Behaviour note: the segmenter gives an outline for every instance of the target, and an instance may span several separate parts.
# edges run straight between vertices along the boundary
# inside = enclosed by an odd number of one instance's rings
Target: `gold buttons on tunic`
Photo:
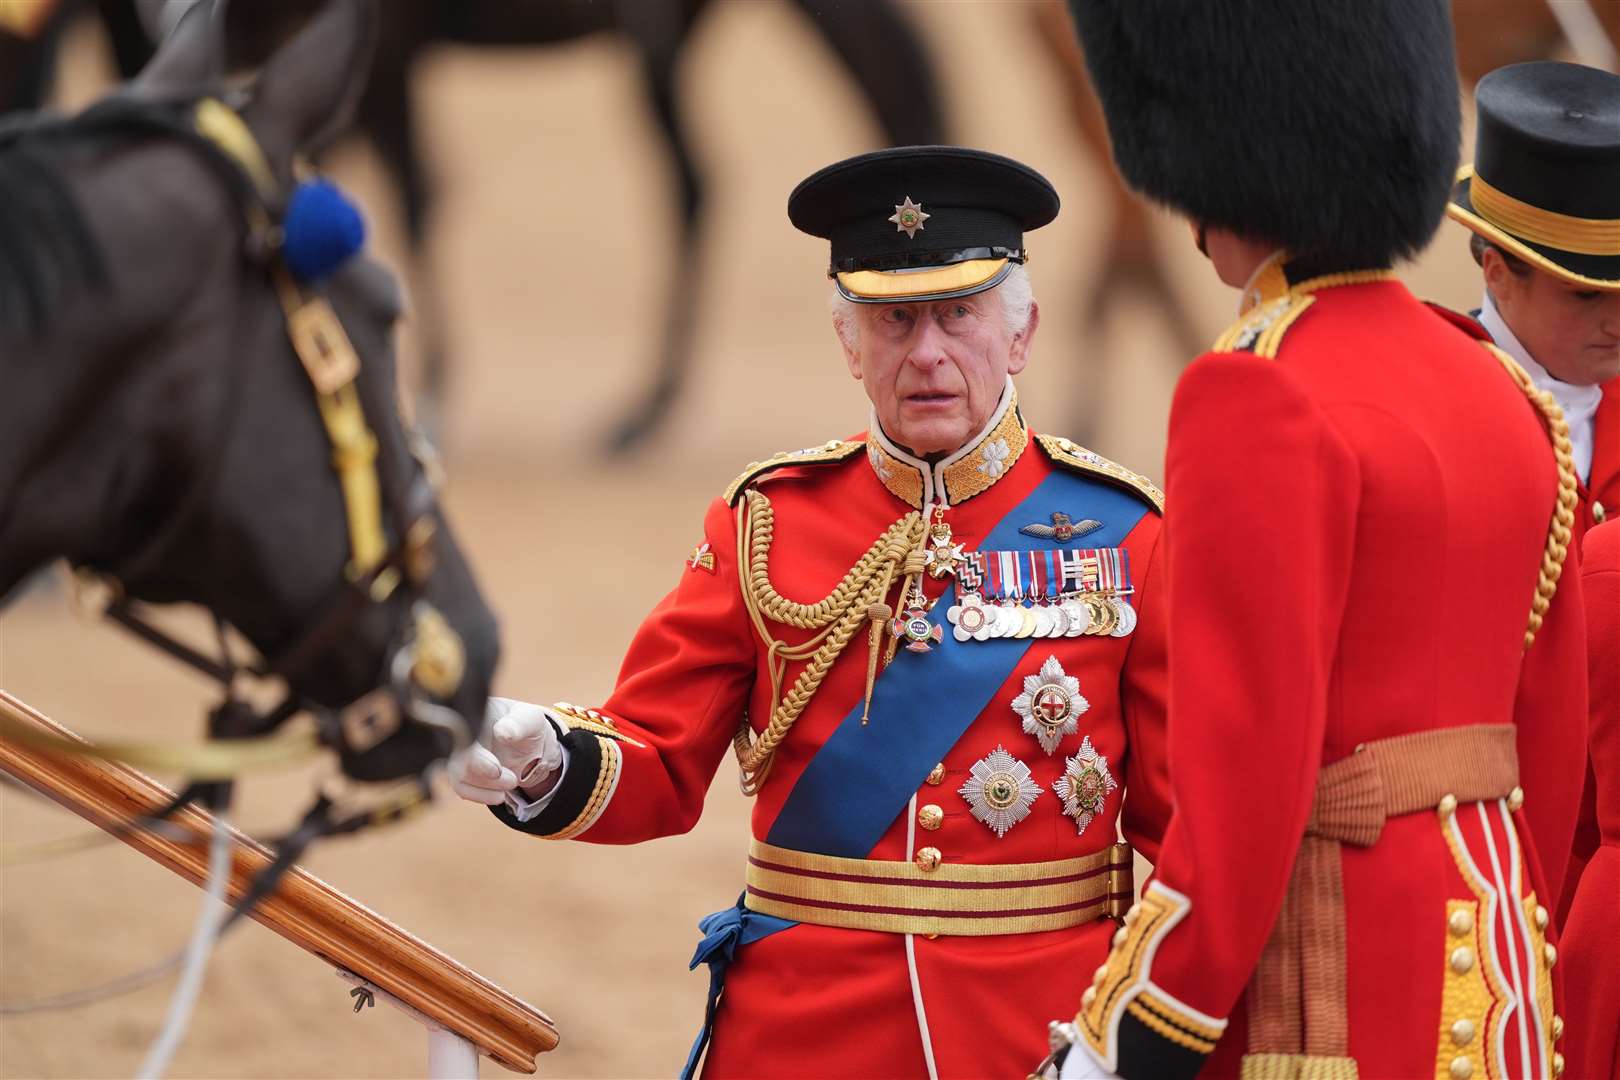
[[[1083,994],[1081,1000],[1082,1008],[1088,1008],[1095,1002],[1097,995],[1097,990],[1095,986],[1087,988]]]
[[[1551,1024],[1551,1031],[1553,1040],[1556,1041],[1562,1038],[1564,1031],[1564,1019],[1560,1016],[1554,1015]]]
[[[942,853],[935,847],[924,847],[916,852],[914,861],[918,868],[925,872],[931,872],[937,869],[942,861]]]
[[[1456,1020],[1450,1027],[1450,1034],[1453,1041],[1457,1046],[1466,1046],[1472,1041],[1476,1032],[1474,1023],[1466,1018]]]
[[[943,763],[939,763],[935,765],[926,778],[926,783],[933,786],[937,786],[942,783],[945,773],[945,769]]]
[[[1458,803],[1454,794],[1448,793],[1443,795],[1438,805],[1437,810],[1440,818],[1444,820],[1450,817],[1455,813]]]
[[[1549,911],[1543,906],[1538,904],[1535,910],[1534,917],[1537,929],[1545,932],[1550,920]]]
[[[1456,1056],[1449,1064],[1449,1075],[1455,1080],[1470,1080],[1474,1070],[1471,1060],[1465,1056]]]
[[[1507,804],[1510,811],[1516,812],[1523,806],[1525,797],[1522,787],[1515,786],[1510,792],[1507,797]]]
[[[1565,1061],[1564,1057],[1561,1053],[1555,1052],[1552,1056],[1552,1073],[1554,1077],[1560,1077],[1565,1070]]]
[[[1557,949],[1550,943],[1545,943],[1543,949],[1547,967],[1551,968],[1556,965],[1558,956]]]
[[[1093,986],[1100,986],[1107,976],[1107,964],[1102,964],[1094,972],[1092,983]]]
[[[1122,946],[1128,937],[1128,932],[1124,927],[1120,927],[1116,932],[1112,940],[1112,947],[1116,948]]]
[[[1467,974],[1472,968],[1475,959],[1473,950],[1467,947],[1459,947],[1452,952],[1449,959],[1449,964],[1452,971],[1459,975]]]
[[[943,823],[944,813],[940,806],[933,804],[928,804],[918,809],[918,822],[923,829],[930,831],[938,830]]]
[[[1603,504],[1599,501],[1594,500],[1592,507],[1593,515],[1595,523],[1602,524],[1605,520],[1607,515],[1607,511]]]
[[[1138,916],[1139,908],[1139,903],[1133,903],[1127,910],[1123,918],[1123,923],[1126,928],[1132,926]]]
[[[1448,918],[1448,929],[1453,936],[1462,937],[1472,932],[1474,925],[1474,917],[1470,911],[1460,909],[1453,912]]]

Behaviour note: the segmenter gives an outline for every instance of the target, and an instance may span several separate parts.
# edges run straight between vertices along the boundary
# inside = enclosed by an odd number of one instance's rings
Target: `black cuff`
[[[545,809],[528,821],[519,821],[508,805],[502,804],[490,807],[495,816],[511,828],[537,836],[549,836],[565,830],[576,821],[584,811],[596,786],[602,767],[602,745],[597,736],[585,730],[573,730],[561,735],[561,742],[569,755],[566,773]]]

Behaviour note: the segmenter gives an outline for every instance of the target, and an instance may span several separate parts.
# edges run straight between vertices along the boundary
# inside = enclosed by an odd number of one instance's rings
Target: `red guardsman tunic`
[[[1620,519],[1595,528],[1584,540],[1582,576],[1587,615],[1590,688],[1589,749],[1596,779],[1596,815],[1601,841],[1578,880],[1563,929],[1563,942],[1568,959],[1564,982],[1568,1028],[1567,1045],[1571,1076],[1596,1080],[1620,1080]]]
[[[1062,440],[1033,436],[1022,423],[1010,389],[981,437],[937,466],[915,460],[878,433],[754,465],[707,513],[702,544],[631,643],[615,690],[598,711],[559,707],[571,760],[554,802],[527,824],[500,810],[507,823],[539,835],[624,844],[688,831],[743,719],[757,738],[775,710],[768,650],[749,613],[750,572],[739,575],[739,524],[764,495],[774,515],[766,576],[780,596],[809,604],[828,596],[879,536],[909,514],[937,505],[963,555],[1003,551],[975,579],[988,605],[1000,587],[1046,588],[1049,567],[1085,565],[1117,589],[1137,623],[1130,634],[960,640],[946,613],[961,602],[964,576],[920,579],[933,608],[921,633],[929,652],[900,649],[875,680],[868,723],[862,724],[871,623],[863,606],[855,633],[781,743],[754,805],[745,905],[706,919],[705,957],[734,947],[705,1068],[706,1076],[1023,1076],[1046,1052],[1046,1021],[1072,1007],[1087,974],[1103,957],[1131,892],[1116,829],[1151,859],[1168,812],[1161,743],[1166,688],[1163,586],[1158,566],[1159,492],[1143,478]],[[761,626],[774,638],[803,643],[816,633],[766,618]],[[1070,769],[1089,786],[1071,804],[1059,791]],[[1027,689],[1025,708],[1055,722],[1051,732],[1014,708]],[[787,667],[784,693],[808,664],[796,660]]]
[[[1127,1077],[1237,1076],[1245,1051],[1275,1055],[1252,1063],[1278,1075],[1447,1078],[1542,1076],[1555,1071],[1548,883],[1562,881],[1584,757],[1585,657],[1578,575],[1565,573],[1529,651],[1524,636],[1561,480],[1539,413],[1492,354],[1380,271],[1281,283],[1186,371],[1177,388],[1169,432],[1167,558],[1172,581],[1170,755],[1174,812],[1150,886],[1082,1004],[1077,1051]]]

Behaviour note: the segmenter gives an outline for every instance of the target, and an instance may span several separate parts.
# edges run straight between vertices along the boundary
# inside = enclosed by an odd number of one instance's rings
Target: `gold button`
[[[1456,798],[1453,794],[1447,793],[1441,799],[1437,808],[1439,816],[1443,821],[1452,816],[1455,812],[1458,804]]]
[[[1510,811],[1516,812],[1523,806],[1525,797],[1522,787],[1515,786],[1510,792],[1507,797],[1507,804]]]
[[[1534,916],[1536,924],[1538,930],[1545,931],[1550,921],[1550,917],[1547,909],[1543,906],[1538,904],[1535,910]]]
[[[1450,1029],[1451,1038],[1457,1046],[1467,1046],[1475,1036],[1475,1024],[1467,1018],[1455,1020]]]
[[[939,763],[935,765],[926,778],[926,783],[930,785],[937,786],[942,783],[945,773],[945,769],[943,763]]]
[[[1554,1077],[1558,1077],[1562,1075],[1566,1066],[1564,1057],[1561,1053],[1555,1052],[1552,1056],[1552,1072]]]
[[[1093,986],[1100,986],[1107,977],[1107,964],[1102,964],[1094,972],[1092,983]]]
[[[916,852],[914,862],[923,872],[931,872],[937,869],[942,861],[942,853],[935,847],[924,847]]]
[[[1450,1062],[1449,1075],[1455,1080],[1469,1080],[1473,1074],[1473,1064],[1467,1056],[1457,1056]]]
[[[1087,988],[1082,996],[1081,1002],[1083,1008],[1089,1008],[1095,1001],[1097,997],[1097,988],[1093,986]]]
[[[1116,948],[1122,946],[1128,937],[1128,931],[1122,927],[1116,931],[1112,941],[1112,946]]]
[[[930,933],[925,935],[926,940],[935,940],[939,937],[939,933]]]
[[[1459,947],[1451,953],[1449,963],[1452,970],[1459,975],[1467,974],[1471,969],[1474,963],[1474,952],[1468,947]]]
[[[944,813],[940,806],[933,804],[929,804],[920,808],[918,812],[918,822],[923,829],[930,831],[938,830],[943,823]]]
[[[1558,958],[1558,954],[1556,948],[1549,942],[1544,945],[1544,954],[1547,967],[1551,968],[1555,966]]]
[[[1139,908],[1139,904],[1133,903],[1127,910],[1123,918],[1124,926],[1128,927],[1132,926],[1138,916]]]
[[[1560,1016],[1554,1015],[1551,1025],[1552,1039],[1556,1041],[1562,1038],[1564,1031],[1564,1019]]]
[[[1448,919],[1448,928],[1451,934],[1458,937],[1467,936],[1474,928],[1474,917],[1470,911],[1460,909],[1453,912]]]
[[[1594,500],[1592,506],[1594,521],[1600,524],[1604,522],[1607,515],[1607,511],[1603,504],[1599,501]]]

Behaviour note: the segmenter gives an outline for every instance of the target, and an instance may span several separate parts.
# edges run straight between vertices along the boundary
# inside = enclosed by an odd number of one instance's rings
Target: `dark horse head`
[[[252,642],[262,657],[251,666],[286,683],[288,702],[269,715],[215,715],[215,734],[256,734],[307,708],[351,777],[376,780],[412,775],[479,733],[498,648],[496,626],[444,521],[398,413],[391,334],[401,303],[394,279],[358,255],[322,275],[293,273],[290,214],[301,158],[340,126],[365,75],[377,15],[370,0],[336,0],[267,60],[251,83],[220,78],[214,11],[198,4],[138,79],[74,118],[30,116],[0,122],[0,599],[41,563],[60,557],[115,584],[114,615],[155,637],[137,614],[140,602],[201,604]],[[199,655],[167,640],[170,650],[208,670]]]

